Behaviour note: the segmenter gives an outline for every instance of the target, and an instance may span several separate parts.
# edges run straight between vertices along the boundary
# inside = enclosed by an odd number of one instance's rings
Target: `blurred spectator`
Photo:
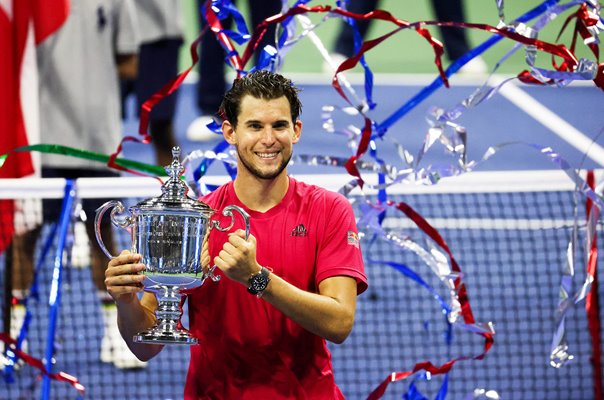
[[[122,138],[119,84],[119,78],[134,78],[137,70],[138,28],[132,0],[83,0],[71,2],[69,17],[63,26],[37,48],[38,63],[41,139],[43,143],[62,145],[107,154],[114,152]],[[96,242],[94,230],[94,212],[107,199],[84,199],[82,203],[83,213],[80,213],[90,242],[89,251],[92,276],[102,307],[105,327],[100,357],[103,362],[112,363],[121,368],[141,367],[145,365],[131,354],[117,331],[115,306],[104,285],[104,272],[107,261]],[[17,316],[16,325],[20,327],[19,317],[24,315],[22,300],[27,294],[33,279],[35,246],[42,227],[37,228],[13,238],[13,315]],[[42,177],[66,178],[95,177],[118,177],[117,173],[97,162],[54,154],[42,154]],[[58,223],[62,200],[43,200],[44,223]],[[115,251],[111,225],[107,219],[101,226],[106,245],[111,251]]]
[[[181,0],[134,0],[140,29],[140,42],[138,72],[136,79],[122,81],[122,95],[123,101],[131,93],[136,94],[137,116],[140,116],[141,105],[178,74],[179,51],[183,41],[183,24]],[[177,145],[173,126],[178,90],[155,105],[150,114],[149,125],[149,130],[154,148],[157,163],[162,166],[169,165],[172,161],[171,149]]]

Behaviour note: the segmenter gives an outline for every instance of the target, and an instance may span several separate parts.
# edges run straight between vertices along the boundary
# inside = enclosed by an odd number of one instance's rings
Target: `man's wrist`
[[[249,279],[247,288],[248,292],[255,295],[259,298],[261,297],[268,286],[270,279],[270,270],[265,267],[261,267],[260,271],[252,275]]]

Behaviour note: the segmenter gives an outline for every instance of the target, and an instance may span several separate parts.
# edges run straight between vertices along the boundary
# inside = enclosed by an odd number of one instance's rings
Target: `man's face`
[[[239,173],[248,173],[257,178],[270,180],[276,178],[284,171],[292,156],[293,144],[297,143],[300,137],[302,124],[299,120],[294,123],[291,119],[291,112],[289,103],[286,97],[269,100],[259,99],[247,94],[241,101],[237,126],[233,127],[228,120],[223,122],[223,132],[227,141],[236,147],[239,160]]]

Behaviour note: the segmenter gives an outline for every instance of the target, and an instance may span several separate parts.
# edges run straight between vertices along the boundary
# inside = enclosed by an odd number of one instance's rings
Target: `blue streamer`
[[[391,267],[400,272],[408,278],[414,281],[424,288],[428,290],[432,297],[438,301],[442,309],[443,314],[446,316],[451,310],[449,306],[446,302],[437,292],[434,288],[427,283],[415,272],[406,265],[390,261],[376,260],[368,258],[368,263],[374,263],[378,264],[387,265]],[[450,324],[447,319],[447,324],[450,325]]]
[[[52,244],[55,235],[57,230],[57,224],[53,224],[52,229],[44,245],[34,270],[33,280],[29,294],[23,301],[26,310],[24,320],[19,332],[17,340],[16,348],[21,350],[24,342],[27,338],[29,331],[29,327],[31,323],[33,316],[29,305],[31,300],[39,301],[39,271],[40,271]],[[13,375],[15,366],[18,361],[18,356],[9,349],[7,352],[8,364],[4,369],[3,373],[5,382],[10,383],[14,383],[15,381]]]
[[[200,164],[193,173],[193,178],[196,183],[206,174],[208,170],[211,165],[215,160],[205,158]],[[214,147],[213,152],[217,154],[221,153],[231,145],[225,140],[223,140]],[[235,179],[237,169],[225,163],[225,168],[231,179]]]
[[[381,123],[377,125],[376,134],[378,137],[382,137],[390,127],[411,110],[444,84],[442,79],[439,75],[431,84],[425,87]],[[445,76],[449,77],[456,73],[459,69],[469,61],[484,52],[498,42],[504,38],[499,35],[495,35],[462,56],[450,65],[445,72]],[[515,22],[526,22],[542,14],[561,1],[559,0],[547,0],[516,19]]]
[[[374,141],[370,141],[370,156],[375,159],[376,163],[382,166],[386,165],[383,159],[377,157],[377,147]],[[385,187],[381,187],[378,191],[377,199],[380,203],[384,204],[388,199]],[[386,175],[382,172],[378,172],[378,184],[381,186],[386,184]],[[381,227],[386,215],[386,209],[378,215],[378,221]]]
[[[230,0],[212,0],[212,4],[211,6],[218,19],[222,21],[231,16],[235,22],[237,31],[225,29],[221,31],[238,44],[241,45],[250,40],[251,36],[247,28],[244,18],[237,8],[232,4]],[[205,13],[201,9],[201,14],[205,18]]]
[[[67,179],[64,191],[64,197],[59,221],[58,240],[54,262],[53,275],[49,297],[49,319],[45,355],[46,370],[50,373],[52,372],[52,359],[55,346],[55,340],[57,321],[59,312],[61,297],[61,288],[63,268],[63,254],[65,246],[66,238],[71,220],[72,211],[75,195],[74,185],[75,181],[71,179]],[[48,374],[44,374],[41,396],[41,399],[46,400],[50,399],[50,393],[51,379]]]
[[[444,380],[438,393],[436,397],[435,396],[435,400],[445,400],[447,394],[448,388],[448,381],[449,375],[447,372],[444,376]]]
[[[364,70],[364,85],[365,95],[367,103],[369,110],[373,110],[377,105],[373,100],[373,87],[374,83],[373,76],[373,72],[366,61],[364,53],[360,58],[359,61],[362,66]],[[355,19],[347,17],[342,18],[350,25],[353,30],[354,50],[355,54],[359,52],[361,48],[363,43],[363,39],[358,29],[357,23]],[[347,0],[345,9],[348,10],[347,7],[349,1]]]
[[[423,372],[415,376],[410,384],[408,391],[401,397],[405,400],[429,400],[419,390],[416,385],[417,381],[431,381],[431,374],[427,372]],[[444,375],[444,380],[434,400],[445,400],[448,390],[448,373]]]

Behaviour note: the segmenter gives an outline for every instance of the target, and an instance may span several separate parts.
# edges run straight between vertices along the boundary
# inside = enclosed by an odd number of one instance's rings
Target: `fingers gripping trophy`
[[[246,239],[249,235],[249,215],[240,207],[234,205],[226,206],[221,214],[232,219],[228,227],[221,227],[218,221],[210,219],[216,211],[204,203],[187,197],[188,187],[181,179],[184,168],[180,162],[180,148],[175,146],[172,150],[173,162],[165,168],[169,178],[162,186],[162,195],[147,199],[129,208],[129,215],[119,217],[126,209],[120,201],[112,200],[102,205],[96,212],[95,223],[96,237],[101,248],[108,257],[114,258],[103,243],[100,230],[101,220],[106,211],[111,209],[110,217],[113,224],[128,231],[132,240],[132,251],[141,254],[141,262],[145,264],[143,285],[145,290],[154,293],[158,301],[155,326],[134,336],[134,342],[162,344],[197,344],[198,340],[194,337],[180,324],[182,291],[199,287],[208,277],[216,281],[220,277],[213,274],[215,266],[204,271],[201,260],[201,251],[203,243],[213,228],[223,232],[232,229],[235,222],[234,211],[240,214],[245,223]]]

